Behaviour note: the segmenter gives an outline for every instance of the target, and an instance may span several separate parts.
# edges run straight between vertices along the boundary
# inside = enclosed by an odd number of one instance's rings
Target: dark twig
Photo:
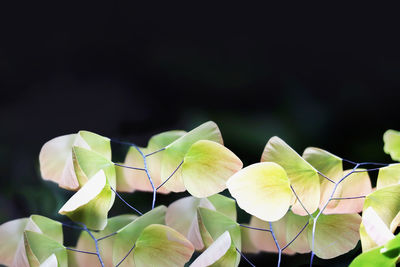
[[[117,193],[115,189],[110,186],[111,190],[116,194],[118,198],[122,201],[130,208],[136,212],[140,215],[142,215],[142,213],[128,203],[118,194],[120,193]]]

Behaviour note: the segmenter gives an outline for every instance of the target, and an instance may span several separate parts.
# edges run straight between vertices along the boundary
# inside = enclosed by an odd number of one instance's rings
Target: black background
[[[384,154],[382,136],[386,129],[400,129],[400,59],[398,33],[398,17],[393,6],[309,6],[289,4],[282,6],[254,6],[250,4],[210,5],[200,2],[188,4],[141,2],[120,3],[112,1],[88,3],[9,3],[1,9],[0,72],[0,223],[35,213],[58,219],[57,211],[70,194],[49,183],[41,181],[38,171],[38,154],[42,145],[51,138],[85,129],[110,137],[118,138],[144,145],[153,134],[170,129],[190,129],[207,120],[213,120],[220,126],[226,145],[238,155],[246,165],[259,161],[264,145],[272,135],[279,135],[300,153],[308,146],[320,147],[345,158],[357,161],[390,162],[390,157]],[[126,198],[141,207],[147,207],[150,200],[149,194],[136,193]],[[360,250],[356,250],[349,255],[330,261],[320,261],[321,265],[345,265]],[[275,264],[277,257],[261,254],[250,258],[259,266],[266,266],[267,261]],[[307,256],[294,258],[283,258],[283,266],[294,266],[309,261]],[[178,196],[159,200],[167,204]],[[121,207],[111,214],[128,211]]]

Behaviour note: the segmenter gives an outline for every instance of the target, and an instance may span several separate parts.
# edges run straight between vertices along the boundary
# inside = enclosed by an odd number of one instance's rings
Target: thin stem
[[[166,149],[165,147],[161,149],[160,149],[145,155],[145,157],[147,157],[162,151]]]
[[[115,267],[118,267],[129,255],[135,247],[136,244],[133,245],[133,246],[124,257]]]
[[[256,230],[262,231],[271,232],[271,230],[267,229],[260,228],[248,226],[240,224],[239,225],[239,226],[251,229]]]
[[[183,163],[183,161],[181,161],[181,162],[177,167],[167,179],[162,183],[158,186],[156,190],[157,190],[163,186],[172,176],[176,173]]]
[[[253,267],[257,267],[252,263],[251,263],[249,259],[247,259],[241,251],[237,248],[236,247],[236,251],[240,254],[242,258],[244,258],[247,263],[248,263]]]
[[[82,253],[94,255],[98,256],[97,255],[97,253],[93,252],[84,251],[72,248],[66,247],[66,249],[72,251]]]
[[[362,162],[364,163],[359,163],[360,166],[365,165],[372,165],[383,166],[387,166],[391,164],[382,163],[368,162]]]
[[[153,210],[155,206],[156,196],[156,189],[154,185],[153,181],[148,170],[146,157],[142,151],[139,147],[133,144],[133,145],[136,149],[141,155],[143,159],[144,165],[144,169],[145,171],[151,186],[153,191],[152,208]]]
[[[97,239],[97,241],[100,241],[104,239],[108,238],[117,234],[117,232],[113,232],[115,233],[112,233],[103,237]]]
[[[307,221],[307,222],[296,236],[288,243],[281,249],[283,251],[284,250],[294,242],[298,237],[305,229],[309,224],[309,221]]]
[[[290,185],[291,189],[295,195],[297,199],[303,208],[307,213],[309,216],[313,218],[313,217],[308,211],[303,204],[297,194],[292,186],[293,185]]]
[[[142,215],[142,213],[128,203],[119,195],[120,194],[115,191],[117,190],[114,190],[114,188],[110,186],[111,189],[121,201],[122,201],[130,208],[136,212],[140,215]]]
[[[379,170],[383,167],[380,167],[376,168],[362,170],[355,170],[354,173],[366,172]]]
[[[101,257],[98,244],[97,240],[93,235],[90,230],[87,229],[86,225],[84,225],[85,230],[90,236],[94,241],[96,250],[96,253],[102,267],[104,267],[104,263]]]
[[[367,196],[359,196],[355,197],[346,197],[336,198],[332,198],[331,201],[334,200],[339,200],[354,199],[364,198]]]
[[[281,257],[282,251],[276,238],[272,227],[272,223],[270,221],[269,223],[270,229],[273,239],[278,250],[278,262],[277,266],[280,267],[281,261]]]
[[[351,164],[355,165],[359,164],[355,162],[350,160],[344,159],[342,157],[342,161],[344,161]]]
[[[332,183],[336,183],[335,182],[319,171],[317,171],[317,173]]]
[[[318,218],[319,213],[316,218],[313,219],[312,237],[312,243],[311,252],[310,267],[312,267],[314,255],[314,251],[315,237],[316,222]]]
[[[145,169],[143,168],[134,167],[123,165],[118,163],[114,163],[114,165],[121,167],[130,169],[137,170],[145,171]]]

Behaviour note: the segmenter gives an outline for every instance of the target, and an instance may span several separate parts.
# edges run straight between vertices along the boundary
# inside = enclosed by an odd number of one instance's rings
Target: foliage
[[[252,164],[244,168],[240,159],[223,144],[222,135],[214,122],[207,122],[190,131],[168,131],[153,136],[144,149],[133,144],[111,139],[86,131],[54,138],[42,146],[39,156],[42,179],[53,181],[63,188],[76,191],[58,212],[68,217],[70,221],[60,222],[38,215],[6,222],[0,226],[0,263],[9,266],[182,266],[189,263],[191,267],[214,266],[238,266],[242,259],[254,266],[243,254],[264,251],[278,253],[278,267],[281,263],[281,254],[310,253],[310,267],[315,256],[325,259],[337,257],[355,248],[360,239],[364,252],[354,259],[351,266],[395,266],[400,257],[400,235],[393,235],[400,223],[400,164],[358,163],[344,159],[319,148],[309,147],[300,155],[278,137],[273,137],[267,142],[259,163]],[[143,214],[125,201],[118,192],[131,193],[135,191],[151,191],[153,196],[151,209]],[[400,133],[390,129],[384,135],[384,151],[395,160],[400,160]],[[157,193],[164,194],[187,191],[191,196],[182,198],[166,206],[155,206]],[[108,213],[114,204],[116,195],[137,214],[123,214],[109,219]],[[120,143],[129,146],[124,163],[112,162],[111,142]],[[75,247],[64,246],[62,227],[74,228],[82,232]],[[252,216],[249,225],[237,223],[236,204]],[[379,171],[376,190],[372,188],[368,171]],[[232,198],[218,194],[227,188]],[[343,162],[353,164],[350,170],[343,169]]]

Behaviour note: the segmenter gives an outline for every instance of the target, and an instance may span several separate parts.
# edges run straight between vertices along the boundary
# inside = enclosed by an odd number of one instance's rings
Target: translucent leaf
[[[236,250],[236,248],[241,250],[241,239],[240,226],[234,221],[228,217],[219,212],[204,208],[199,207],[198,210],[199,217],[198,215],[200,231],[206,248],[210,247],[214,241],[218,239],[225,231],[228,231],[231,237],[232,242],[230,247],[223,257],[218,260],[215,264],[215,266],[238,266],[241,256]]]
[[[241,252],[244,253],[253,253],[255,254],[260,252],[260,249],[257,248],[256,243],[255,245],[251,237],[251,235],[252,231],[256,231],[245,227],[243,227],[239,230],[241,230],[241,241],[242,247]],[[244,224],[242,225],[248,226],[250,226],[246,224]]]
[[[113,253],[113,264],[116,265],[124,258],[135,243],[138,238],[144,229],[148,226],[152,224],[165,224],[165,216],[167,208],[164,206],[160,206],[144,214],[122,228],[118,230],[114,240]],[[129,257],[119,266],[133,266],[133,257]]]
[[[286,213],[293,200],[293,195],[290,186],[289,180],[284,169],[277,164],[272,162],[264,162],[251,165],[241,170],[232,176],[227,182],[227,186],[231,194],[236,200],[239,206],[248,213],[257,217],[265,221],[276,221],[283,217]]]
[[[346,253],[355,248],[359,240],[359,229],[362,217],[357,214],[345,214],[325,215],[321,214],[316,223],[314,245],[314,251],[317,256],[323,259],[330,259]],[[308,238],[310,249],[312,246],[312,236],[313,220],[310,220],[310,225],[308,228]]]
[[[231,239],[228,231],[226,231],[219,237],[199,256],[196,259],[190,266],[191,267],[199,267],[210,266],[213,264],[226,254],[228,250],[231,246]]]
[[[262,251],[271,252],[277,253],[278,251],[274,240],[272,236],[271,232],[262,231],[258,230],[250,229],[250,237],[255,247]],[[277,221],[271,223],[274,234],[281,249],[287,244],[286,233],[287,231],[286,226],[287,216],[284,217]],[[270,230],[270,227],[268,222],[259,219],[253,216],[250,222],[250,226],[252,227]],[[293,252],[288,248],[283,251],[283,253],[288,254],[293,254]],[[243,228],[240,230],[243,231]]]
[[[106,183],[106,177],[103,170],[101,170],[96,174],[78,191],[69,199],[59,211],[60,214],[67,215],[71,220],[83,223],[89,228],[99,230],[103,230],[107,223],[107,215],[110,208],[110,202],[112,198],[112,192],[110,188]]]
[[[274,162],[283,167],[286,172],[291,184],[304,206],[310,214],[317,210],[320,202],[320,189],[319,176],[314,167],[313,167],[282,140],[278,137],[272,137],[267,144],[262,155],[261,161],[266,162]],[[295,213],[301,215],[307,215],[307,213],[299,202],[300,201],[296,201],[291,209]],[[266,219],[259,217],[262,219]]]
[[[153,224],[146,227],[136,241],[136,245],[133,251],[133,259],[135,266],[152,266],[179,267],[184,265],[191,257],[194,251],[193,245],[182,235],[173,229],[167,226],[157,224]]]
[[[387,130],[384,135],[383,137],[384,143],[384,151],[386,154],[390,154],[392,160],[396,161],[400,161],[400,132],[393,130]]]
[[[394,238],[388,241],[384,246],[384,247],[380,252],[384,255],[388,257],[400,258],[400,234],[397,234]]]
[[[368,173],[362,169],[356,169],[361,172],[353,173],[346,178],[341,182],[337,188],[338,197],[343,198],[349,198],[362,196],[366,196],[372,192],[372,188],[370,179]],[[322,212],[325,214],[344,214],[359,213],[362,211],[365,198],[356,198],[354,199],[331,200],[331,202],[335,202],[338,204],[333,207],[328,205],[326,209]],[[347,175],[350,171],[349,169],[342,174]]]
[[[107,159],[111,161],[111,148],[109,139],[87,131],[81,131],[77,134],[73,134],[57,137],[45,143],[42,148],[39,155],[40,169],[43,179],[52,181],[58,183],[60,187],[71,190],[75,190],[79,188],[79,183],[75,174],[72,159],[72,147],[75,146],[82,147],[100,154]]]
[[[292,251],[298,253],[308,253],[311,251],[310,244],[308,237],[308,232],[310,227],[309,223],[304,230],[300,234],[300,232],[309,220],[309,216],[301,216],[297,215],[290,211],[286,214],[286,239],[288,243],[295,238],[296,238],[290,245],[288,248]]]
[[[377,214],[372,207],[368,207],[363,213],[362,218],[363,225],[366,232],[369,236],[376,244],[380,246],[385,244],[390,240],[394,238],[393,234],[388,227]]]
[[[239,158],[232,152],[224,146],[212,141],[204,140],[200,140],[193,144],[185,155],[182,167],[182,175],[184,184],[188,192],[192,195],[199,198],[208,197],[220,192],[226,188],[226,181],[235,173],[241,169],[243,165]]]
[[[231,218],[232,220],[236,221],[237,217],[236,208],[236,203],[234,199],[224,196],[220,194],[216,194],[207,198],[210,201],[217,211]]]
[[[141,191],[147,191],[152,192],[153,190],[151,186],[150,182],[146,173],[144,170],[138,170],[127,168],[122,168],[123,175],[125,179],[125,184],[129,185],[130,191],[138,190]],[[124,162],[123,165],[131,167],[144,169],[144,161],[142,156],[139,151],[135,147],[131,146],[129,149]],[[142,152],[142,153],[146,154],[148,149],[144,148],[139,148]]]
[[[178,200],[172,203],[168,208],[166,214],[165,220],[167,225],[173,228],[182,234],[187,237],[197,250],[203,249],[204,245],[200,233],[198,222],[197,211],[197,207],[204,207],[210,209],[215,209],[211,202],[206,199],[200,199],[192,197],[186,197]]]
[[[10,266],[14,260],[14,256],[16,253],[18,246],[20,242],[23,237],[23,232],[25,228],[29,218],[21,218],[23,219],[18,219],[3,223],[0,227],[0,264]]]
[[[77,134],[71,134],[54,138],[44,144],[39,154],[40,170],[43,179],[52,181],[56,183],[61,187],[66,189],[73,190],[77,189],[79,186],[75,173],[73,169],[72,160],[72,146],[74,145],[76,138]]]
[[[166,147],[165,151],[162,151],[163,155],[161,163],[161,180],[164,181],[172,174],[177,167],[183,160],[187,152],[191,146],[195,143],[200,140],[208,140],[220,143],[221,144],[223,143],[220,131],[215,123],[210,121],[203,124],[194,129],[177,139]],[[179,169],[164,186],[167,189],[176,192],[181,192],[186,190],[182,178],[181,169]]]
[[[305,150],[303,154],[303,158],[308,161],[311,165],[325,176],[332,180],[332,181],[337,182],[344,176],[343,172],[342,159],[337,156],[319,148],[310,147]],[[322,208],[329,199],[334,188],[335,184],[330,181],[321,175],[320,176],[320,192],[321,192],[319,208]],[[339,202],[335,201],[331,201],[328,205],[326,211],[337,206]],[[341,195],[339,190],[336,190],[334,197],[340,197]]]
[[[364,205],[363,211],[367,210],[370,207],[372,207],[376,213],[390,230],[393,233],[397,227],[399,223],[399,217],[398,215],[400,211],[400,184],[398,185],[394,185],[381,188],[373,192],[367,196],[365,200]],[[367,234],[363,225],[361,225],[360,230],[360,234],[363,251],[366,251],[372,248],[378,246]]]
[[[43,262],[40,266],[41,267],[58,267],[58,262],[55,254],[53,254]]]
[[[379,169],[379,170],[377,182],[377,189],[379,189],[388,186],[398,184],[400,184],[400,164],[392,164],[390,165]]]
[[[39,266],[49,258],[53,253],[57,257],[58,265],[61,267],[68,267],[68,259],[66,250],[64,246],[56,241],[42,234],[30,231],[24,231],[24,240],[27,256],[30,266]]]
[[[136,215],[127,214],[114,217],[108,219],[107,225],[105,229],[99,232],[92,232],[93,236],[98,239],[109,235],[114,233],[123,227],[135,220],[137,217]],[[98,242],[100,254],[101,254],[105,266],[113,266],[112,259],[113,261],[113,248],[115,237],[115,235],[101,240]],[[77,244],[77,249],[84,251],[95,252],[96,250],[95,245],[93,240],[90,236],[86,231],[82,231]],[[98,258],[92,255],[78,252],[73,252],[76,253],[75,257],[80,266],[101,266]]]

